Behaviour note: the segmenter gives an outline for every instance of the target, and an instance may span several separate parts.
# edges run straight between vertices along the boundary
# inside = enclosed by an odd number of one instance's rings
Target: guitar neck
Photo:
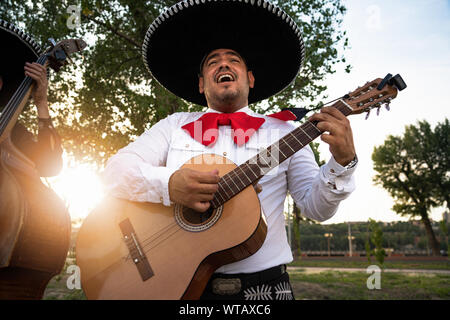
[[[250,185],[255,183],[263,176],[283,162],[295,153],[307,145],[322,134],[323,132],[319,130],[313,122],[307,121],[295,129],[273,144],[233,170],[223,176],[219,182],[219,188],[214,197],[211,203],[215,209],[230,199]],[[342,112],[346,117],[354,110],[341,99],[330,106],[336,108]]]
[[[25,105],[29,98],[34,85],[33,79],[28,76],[26,76],[14,94],[8,102],[0,116],[0,142],[4,141],[8,137],[18,118]],[[43,55],[35,62],[44,65],[47,60],[47,56]]]

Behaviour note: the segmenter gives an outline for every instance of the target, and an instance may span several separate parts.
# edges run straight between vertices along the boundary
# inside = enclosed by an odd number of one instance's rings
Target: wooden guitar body
[[[199,299],[212,273],[220,266],[246,258],[257,251],[261,246],[266,236],[267,226],[261,212],[260,203],[253,186],[249,186],[222,206],[212,211],[201,221],[202,215],[177,205],[168,207],[161,204],[149,203],[138,203],[109,197],[85,219],[77,238],[77,263],[81,270],[81,280],[83,289],[88,299]],[[195,157],[183,166],[202,171],[220,170],[218,175],[222,176],[236,167],[232,162],[221,156],[208,154]]]
[[[0,166],[0,299],[41,299],[48,283],[52,277],[60,273],[66,258],[70,242],[70,233],[71,225],[70,216],[62,200],[50,189],[43,184],[31,165],[27,166],[24,158],[7,139],[0,144],[1,159]]]

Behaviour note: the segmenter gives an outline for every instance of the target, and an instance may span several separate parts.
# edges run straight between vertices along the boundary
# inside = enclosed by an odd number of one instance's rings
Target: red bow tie
[[[248,115],[244,112],[228,113],[218,113],[212,112],[210,113],[206,113],[197,120],[182,126],[191,136],[192,138],[206,146],[212,145],[217,141],[219,125],[231,125],[233,141],[239,146],[244,145],[265,121],[265,119]],[[295,116],[289,111],[283,111],[269,116],[287,121],[288,120],[294,120]]]

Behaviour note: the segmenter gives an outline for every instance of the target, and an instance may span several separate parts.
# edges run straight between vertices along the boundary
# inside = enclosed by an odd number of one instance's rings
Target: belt
[[[212,276],[210,280],[211,288],[212,292],[216,294],[226,295],[235,294],[243,289],[254,286],[260,284],[265,283],[278,278],[283,275],[286,271],[286,265],[280,265],[268,269],[253,273],[228,274],[216,273]]]

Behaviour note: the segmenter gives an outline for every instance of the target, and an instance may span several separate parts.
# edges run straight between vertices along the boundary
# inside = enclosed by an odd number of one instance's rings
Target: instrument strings
[[[172,222],[166,226],[156,232],[149,237],[144,239],[140,244],[145,253],[146,253],[155,248],[173,235],[181,229],[176,222]],[[131,254],[134,253],[138,253],[137,247],[136,249],[134,249],[130,250],[130,254],[126,257],[125,256],[125,260],[131,259]],[[147,250],[144,250],[145,249],[143,248],[148,248],[150,246],[156,241],[162,239],[160,238],[164,238],[163,239]],[[178,227],[174,232],[172,229],[171,233],[169,234],[166,233],[175,226]],[[125,241],[134,241],[131,239],[127,240]],[[166,236],[165,238],[162,237]]]
[[[223,176],[221,179],[231,190],[229,183],[233,183],[237,180],[242,181],[242,180],[237,172],[238,167],[250,181],[245,187],[240,190],[240,191],[251,184],[258,179],[261,175],[257,177],[253,180],[248,177],[247,173],[251,174],[250,173],[249,168],[238,166]],[[299,128],[292,130],[291,134],[287,134],[282,140],[283,140],[290,145],[294,142],[298,141],[293,132]],[[306,129],[314,128],[314,129],[318,130],[314,124],[307,120],[302,126]],[[218,195],[224,200],[225,198],[218,191]],[[271,167],[274,168],[281,163],[276,164]],[[224,187],[225,194],[228,196],[228,193]],[[255,174],[250,168],[253,177]],[[301,149],[300,147],[297,151]],[[313,140],[315,139],[311,139],[311,141]],[[285,160],[288,158],[284,159]]]
[[[27,75],[21,83],[19,87],[15,92],[10,100],[7,104],[0,118],[0,133],[3,133],[10,120],[16,111],[17,107],[20,103],[24,97],[29,88],[32,83],[33,79]],[[41,55],[36,62],[42,65],[47,61],[47,55]]]

